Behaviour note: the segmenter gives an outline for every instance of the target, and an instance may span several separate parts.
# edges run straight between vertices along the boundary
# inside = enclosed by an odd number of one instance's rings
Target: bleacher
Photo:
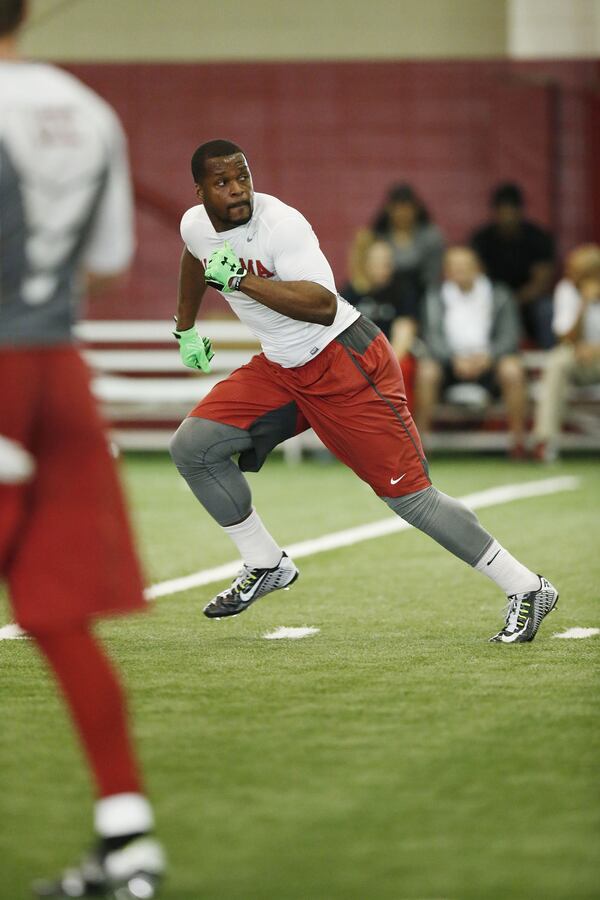
[[[182,366],[171,321],[90,320],[79,323],[76,332],[86,358],[94,374],[93,389],[111,426],[114,442],[124,450],[158,450],[166,448],[170,437],[184,416],[221,380],[236,368],[244,364],[260,349],[257,340],[247,327],[237,320],[207,319],[199,322],[199,332],[211,338],[215,352],[210,375],[198,373]],[[439,406],[436,416],[436,428],[429,449],[440,450],[500,451],[507,447],[507,436],[502,407],[495,403],[489,404],[445,401]],[[600,385],[571,389],[569,409],[561,440],[563,450],[600,450]],[[531,399],[535,399],[540,375],[545,363],[545,353],[538,351],[527,351],[523,354]],[[298,460],[304,450],[320,448],[321,444],[313,432],[309,431],[286,442],[282,448],[287,460]]]
[[[261,348],[252,332],[238,320],[208,319],[198,323],[200,333],[211,338],[215,355],[211,363],[212,373],[208,375],[183,367],[173,333],[174,325],[172,321],[89,320],[78,323],[75,332],[93,374],[93,390],[111,427],[112,437],[117,446],[126,450],[166,450],[169,439],[181,421],[217,382],[248,361]],[[311,431],[285,442],[282,449],[288,461],[297,460],[305,448],[322,446]]]
[[[94,374],[93,389],[113,430],[113,439],[123,449],[165,449],[170,436],[181,420],[218,381],[249,360],[259,346],[249,330],[239,321],[208,320],[202,324],[201,331],[212,339],[216,357],[212,364],[213,374],[207,375],[186,368],[182,365],[177,344],[173,336],[174,322],[158,320],[148,321],[83,321],[76,326],[76,334],[83,346],[84,355]]]

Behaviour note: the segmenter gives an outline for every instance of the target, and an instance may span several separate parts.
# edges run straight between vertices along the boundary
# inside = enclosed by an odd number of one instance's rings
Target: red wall
[[[195,201],[189,169],[189,157],[199,143],[218,136],[232,139],[245,148],[252,167],[256,190],[275,194],[301,210],[312,223],[341,285],[345,279],[347,250],[354,231],[372,218],[389,184],[403,179],[414,183],[450,242],[461,241],[486,215],[487,195],[494,182],[508,178],[521,182],[527,191],[531,216],[556,229],[561,252],[592,236],[595,224],[591,192],[599,190],[593,167],[590,116],[599,114],[592,87],[600,67],[594,62],[515,63],[475,62],[326,63],[82,65],[68,67],[115,106],[128,132],[138,201],[138,254],[128,291],[95,304],[94,316],[164,317],[173,311],[180,244],[177,225],[182,212]]]

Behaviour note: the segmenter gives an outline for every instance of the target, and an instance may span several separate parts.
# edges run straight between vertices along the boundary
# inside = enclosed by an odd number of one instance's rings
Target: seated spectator
[[[526,397],[524,371],[518,355],[520,332],[517,309],[513,297],[504,285],[495,285],[482,273],[475,253],[468,247],[453,247],[445,254],[445,279],[440,289],[430,289],[426,298],[422,335],[428,355],[418,360],[416,384],[416,417],[418,426],[425,441],[430,430],[434,411],[441,391],[456,384],[478,384],[490,394],[501,393],[506,409],[511,440],[510,455],[514,458],[524,457],[524,435],[526,408]]]
[[[360,281],[364,274],[361,270],[361,261],[365,246],[371,242],[374,236],[388,242],[393,252],[394,270],[409,277],[420,285],[422,296],[430,284],[439,284],[444,246],[443,238],[438,228],[432,223],[428,212],[421,200],[409,185],[403,184],[394,187],[390,190],[384,207],[377,215],[371,229],[362,229],[356,237],[351,255],[351,270],[353,281]]]
[[[413,273],[394,272],[393,252],[389,242],[372,238],[362,248],[358,275],[342,290],[342,296],[359,309],[361,313],[373,321],[389,339],[395,351],[403,372],[409,408],[413,406],[414,361],[410,351],[417,333],[419,314],[420,283]]]
[[[492,221],[479,229],[473,234],[470,242],[482,262],[490,281],[506,284],[513,292],[520,306],[521,319],[525,335],[538,347],[546,349],[553,345],[551,292],[555,269],[554,241],[550,233],[532,222],[524,218],[524,199],[522,191],[518,185],[507,183],[498,186],[491,195]]]
[[[558,455],[558,440],[561,428],[569,382],[581,385],[600,383],[600,245],[583,245],[572,252],[567,261],[565,278],[558,283],[554,295],[553,329],[560,343],[547,354],[547,364],[543,374],[534,423],[535,458],[544,461],[552,461]]]

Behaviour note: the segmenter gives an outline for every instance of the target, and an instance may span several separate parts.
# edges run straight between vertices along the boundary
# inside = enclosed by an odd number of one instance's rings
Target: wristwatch
[[[242,274],[234,276],[229,280],[228,286],[231,291],[239,291],[242,279],[246,276],[247,272],[245,270]]]

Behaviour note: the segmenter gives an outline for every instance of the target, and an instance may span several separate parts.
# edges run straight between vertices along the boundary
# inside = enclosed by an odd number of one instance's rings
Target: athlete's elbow
[[[313,321],[317,324],[325,326],[329,326],[333,324],[335,319],[335,312],[331,313],[319,313],[315,315]]]
[[[337,313],[337,297],[330,292],[325,290],[322,297],[322,302],[320,306],[318,323],[327,326],[333,324]]]

